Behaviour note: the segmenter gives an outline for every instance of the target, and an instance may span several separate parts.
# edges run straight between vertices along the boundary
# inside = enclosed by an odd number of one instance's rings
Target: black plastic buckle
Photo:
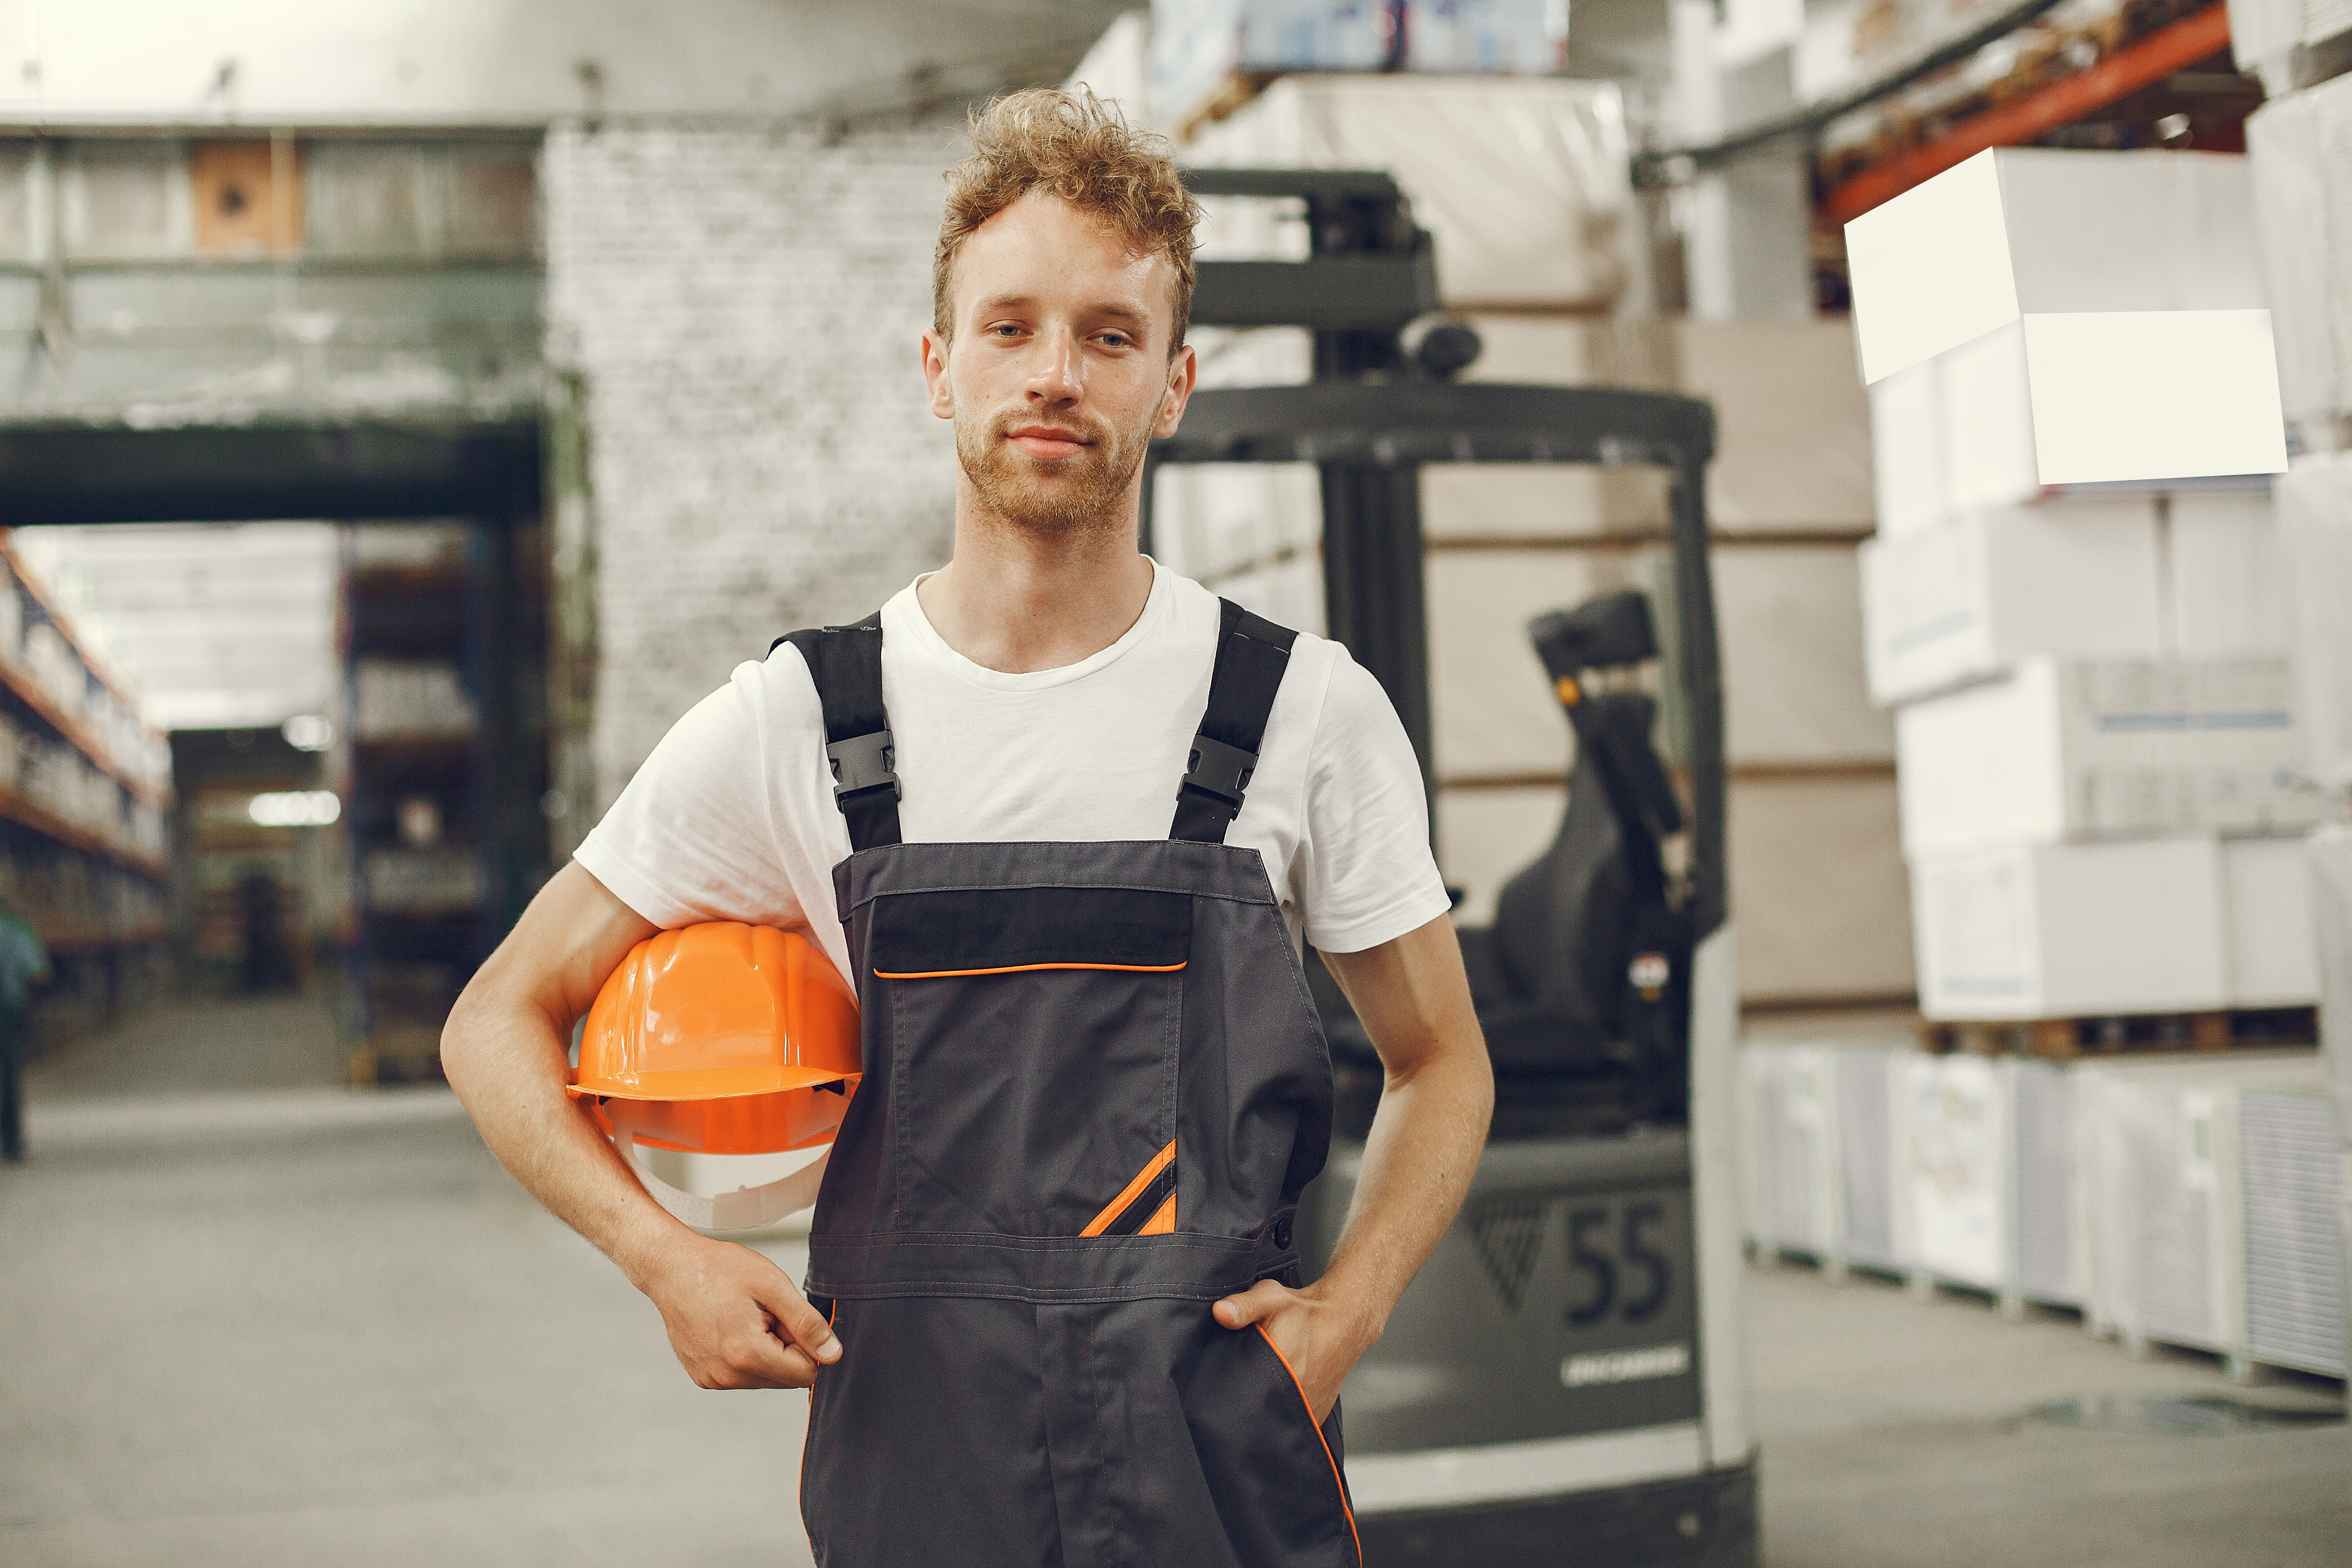
[[[1204,734],[1196,734],[1192,741],[1188,767],[1181,786],[1206,795],[1225,803],[1229,816],[1237,816],[1258,758],[1257,753],[1234,747]]]
[[[887,787],[893,801],[901,798],[899,781],[893,769],[895,749],[891,731],[884,730],[829,743],[825,751],[835,780],[835,792],[837,801]]]

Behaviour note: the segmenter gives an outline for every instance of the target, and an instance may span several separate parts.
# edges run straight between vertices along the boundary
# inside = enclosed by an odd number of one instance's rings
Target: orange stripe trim
[[[1086,1237],[1098,1237],[1126,1208],[1135,1201],[1150,1183],[1175,1157],[1176,1144],[1173,1139],[1151,1159],[1124,1189],[1079,1233]]]
[[[1253,1324],[1287,1373],[1323,1447],[1333,1474],[1340,1502],[1355,1544],[1358,1563],[1363,1563],[1360,1540],[1339,1468],[1318,1423],[1315,1421],[1311,1405],[1295,1371],[1265,1328],[1263,1322]]]
[[[1085,963],[1047,963],[998,967],[929,972],[874,972],[877,978],[898,980],[991,975],[1050,970],[1087,970],[1155,973],[1172,973],[1184,969],[1187,965],[1181,962],[1171,965],[1155,966]]]
[[[1177,1195],[1171,1192],[1151,1216],[1136,1233],[1140,1236],[1163,1235],[1173,1234]]]

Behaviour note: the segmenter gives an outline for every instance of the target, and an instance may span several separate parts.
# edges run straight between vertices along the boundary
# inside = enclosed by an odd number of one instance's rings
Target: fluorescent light
[[[324,752],[333,743],[335,728],[328,719],[315,713],[302,713],[287,719],[281,728],[284,738],[295,749],[310,752]]]
[[[247,807],[249,817],[257,825],[274,826],[300,826],[331,825],[340,818],[341,802],[334,791],[315,790],[264,793],[252,797]]]

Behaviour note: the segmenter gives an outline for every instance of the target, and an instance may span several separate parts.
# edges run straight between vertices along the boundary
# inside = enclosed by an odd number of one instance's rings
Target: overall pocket
[[[1011,889],[899,894],[880,900],[872,929],[869,985],[883,988],[889,1007],[895,1173],[893,1229],[1061,1237],[1165,1229],[1172,1224],[1176,1079],[1183,972],[1190,953],[1191,900],[1188,895],[1116,889]]]
[[[1341,1463],[1340,1450],[1333,1444],[1339,1426],[1338,1405],[1324,1423],[1316,1422],[1305,1391],[1293,1368],[1261,1323],[1251,1325],[1278,1371],[1295,1402],[1295,1421],[1311,1435],[1310,1442],[1318,1449],[1328,1477],[1328,1492],[1323,1494],[1337,1509],[1346,1524],[1345,1540],[1354,1563],[1361,1563],[1361,1551]],[[1298,1445],[1308,1470],[1317,1468],[1304,1441]],[[1320,1476],[1306,1489],[1309,1496],[1321,1492]]]

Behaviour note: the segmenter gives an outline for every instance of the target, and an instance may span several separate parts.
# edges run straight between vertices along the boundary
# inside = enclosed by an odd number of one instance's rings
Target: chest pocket
[[[1182,994],[1192,931],[1192,899],[1184,893],[1097,888],[1013,888],[887,894],[873,912],[865,989],[887,1009],[893,1134],[892,1226],[900,1230],[1066,1237],[1173,1230],[1177,1206],[1177,1072]]]

